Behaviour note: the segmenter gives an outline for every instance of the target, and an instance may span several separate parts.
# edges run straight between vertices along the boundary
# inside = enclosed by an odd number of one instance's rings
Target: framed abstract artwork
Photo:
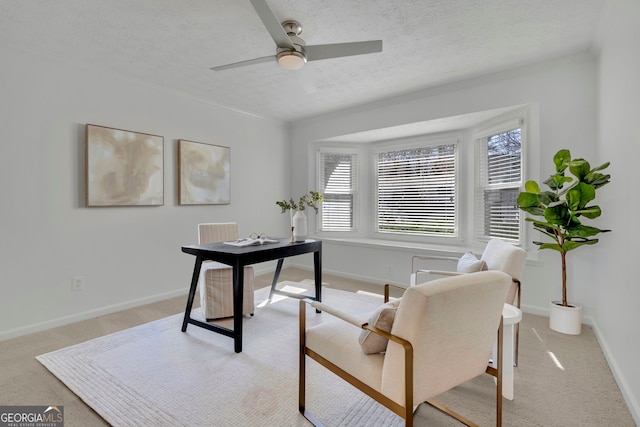
[[[160,136],[87,124],[86,129],[86,201],[88,207],[105,206],[160,206],[164,204],[164,139]]]
[[[178,140],[178,151],[179,205],[186,205],[230,204],[230,148],[221,146],[184,140]]]

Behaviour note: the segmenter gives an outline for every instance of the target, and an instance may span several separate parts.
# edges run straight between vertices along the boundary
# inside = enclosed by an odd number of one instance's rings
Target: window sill
[[[414,252],[418,251],[423,252],[437,253],[449,256],[460,256],[469,249],[454,246],[437,244],[429,244],[413,242],[390,240],[367,238],[340,238],[319,236],[317,235],[311,237],[327,242],[343,245],[365,247],[372,247],[386,249],[400,250]]]
[[[438,255],[459,257],[469,250],[479,256],[481,255],[484,245],[477,247],[437,244],[420,243],[416,242],[389,240],[357,237],[347,238],[326,237],[319,235],[308,236],[328,243],[339,245],[393,250],[407,252],[416,255]],[[537,248],[531,251],[528,251],[527,262],[533,264],[539,263]]]

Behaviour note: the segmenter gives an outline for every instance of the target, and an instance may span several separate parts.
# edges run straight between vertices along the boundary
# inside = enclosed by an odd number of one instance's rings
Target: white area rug
[[[269,292],[267,288],[256,291],[256,316],[244,319],[243,353],[233,353],[233,339],[189,324],[186,334],[180,331],[184,314],[176,315],[36,357],[41,363],[106,420],[114,426],[305,426],[310,425],[298,411],[298,300],[277,296],[270,303],[266,301]],[[314,362],[308,360],[307,408],[329,426],[389,426],[402,425],[402,420]],[[378,298],[323,288],[323,301],[347,311],[352,311],[357,303],[358,311],[368,312],[383,302]],[[308,326],[329,316],[308,308]],[[309,289],[307,284],[287,288],[293,292]],[[201,317],[200,313],[194,312],[193,317]],[[222,321],[230,327],[231,320]]]

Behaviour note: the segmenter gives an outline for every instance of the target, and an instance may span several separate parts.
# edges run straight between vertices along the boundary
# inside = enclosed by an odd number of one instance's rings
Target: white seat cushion
[[[358,339],[361,329],[349,323],[336,319],[332,319],[318,325],[308,328],[306,332],[306,346],[336,365],[340,367],[376,390],[380,391],[381,375],[384,359],[383,354],[374,354],[368,355],[364,354],[359,344]]]

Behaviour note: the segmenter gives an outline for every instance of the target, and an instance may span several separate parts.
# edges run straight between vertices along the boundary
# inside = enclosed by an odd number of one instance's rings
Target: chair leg
[[[500,322],[498,332],[498,338],[497,351],[498,359],[497,374],[496,397],[496,427],[502,427],[502,406],[503,394],[502,390],[503,374],[503,345],[504,335],[503,318],[501,315]]]
[[[515,349],[514,362],[514,366],[518,367],[519,345],[519,331],[520,321],[515,326]],[[517,287],[517,308],[521,310],[521,282],[516,279]]]
[[[519,345],[519,323],[515,325],[515,349],[514,362],[514,366],[517,367],[518,365]]]
[[[299,314],[299,388],[299,412],[304,415],[305,409],[306,369],[305,351],[306,345],[306,304],[301,299],[300,303]]]
[[[305,335],[306,327],[306,303],[302,300],[298,303],[300,304],[299,321],[299,398],[298,396],[299,403],[299,412],[310,422],[316,427],[324,427],[322,423],[312,414],[305,409],[306,389],[306,333]]]

